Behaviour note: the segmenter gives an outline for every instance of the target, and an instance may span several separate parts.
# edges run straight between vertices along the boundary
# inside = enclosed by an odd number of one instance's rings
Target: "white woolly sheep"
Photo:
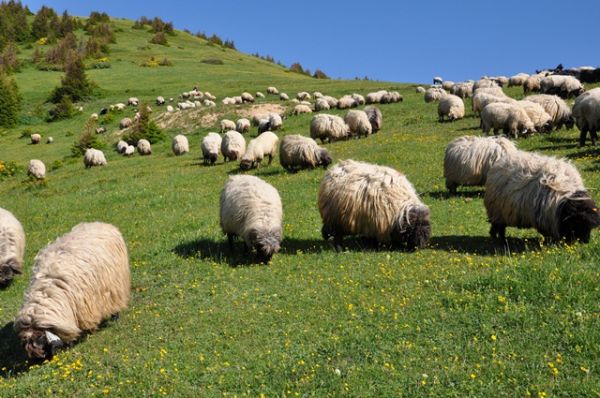
[[[525,82],[529,75],[525,73],[520,73],[518,74],[513,76],[509,78],[508,86],[510,87],[515,86],[522,86]]]
[[[243,103],[253,103],[255,100],[253,96],[249,93],[247,92],[245,92],[241,94],[241,98]]]
[[[301,101],[307,100],[309,100],[311,99],[311,95],[307,92],[298,92],[296,98]]]
[[[249,132],[251,125],[250,121],[246,118],[242,118],[237,120],[235,130],[242,134]]]
[[[542,106],[546,112],[552,117],[552,122],[555,129],[561,129],[564,125],[567,129],[571,129],[575,122],[571,110],[564,100],[555,95],[541,94],[524,97],[524,99],[528,101],[534,102]]]
[[[97,113],[93,113],[91,114],[89,119],[96,121],[98,120],[99,116]]]
[[[168,113],[173,113],[174,111],[174,109],[172,105],[167,105],[166,109]]]
[[[265,98],[265,95],[261,92],[257,91],[255,94],[256,98]]]
[[[446,148],[444,162],[444,175],[446,182],[446,188],[454,195],[458,186],[481,186],[485,185],[487,174],[490,168],[494,163],[508,154],[518,150],[513,142],[503,137],[488,137],[462,136],[451,141]]]
[[[143,156],[150,155],[151,155],[152,151],[150,142],[148,140],[144,139],[140,139],[137,143],[137,149],[139,154]]]
[[[541,77],[537,75],[532,75],[527,78],[523,84],[523,90],[525,94],[532,92],[539,92],[541,89]]]
[[[206,99],[201,103],[206,107],[215,107],[216,105],[216,103],[215,102],[211,100]]]
[[[266,131],[270,131],[271,130],[270,125],[270,119],[268,118],[263,118],[258,121],[258,133],[259,135],[264,132]]]
[[[442,88],[447,91],[450,91],[451,89],[455,83],[452,81],[443,81],[442,84]]]
[[[507,86],[509,82],[509,78],[505,76],[498,76],[493,79],[499,86],[504,87],[502,86]]]
[[[226,97],[222,99],[222,104],[225,105],[233,105],[235,104],[235,100],[234,99],[229,97]]]
[[[28,168],[27,175],[33,177],[37,179],[44,179],[45,177],[46,171],[46,167],[44,163],[40,160],[36,159],[31,159],[28,165]]]
[[[326,140],[330,143],[337,140],[348,139],[350,132],[348,126],[340,116],[327,114],[321,114],[313,117],[310,126],[310,135],[312,139],[320,139],[322,143]]]
[[[212,101],[216,101],[217,98],[209,92],[207,91],[208,92],[204,92],[204,97]]]
[[[340,109],[346,109],[353,108],[358,106],[358,101],[357,103],[356,99],[349,95],[345,95],[338,99],[337,108]]]
[[[332,162],[332,158],[327,150],[318,146],[318,145],[313,139],[300,135],[287,135],[282,139],[279,150],[280,163],[282,167],[291,172],[303,169],[314,169],[315,167],[322,166],[325,168]]]
[[[600,226],[600,217],[597,206],[587,192],[579,173],[571,163],[551,157],[529,152],[517,151],[494,164],[489,170],[485,187],[484,202],[491,225],[490,236],[505,239],[505,231],[507,226],[522,228],[534,228],[545,237],[555,241],[563,239],[570,243],[577,240],[588,243],[592,228]]]
[[[12,281],[15,274],[22,274],[23,259],[25,247],[25,234],[21,224],[17,219],[10,211],[0,208],[0,287],[7,287]]]
[[[133,124],[133,122],[131,118],[125,117],[127,118],[124,118],[120,121],[119,126],[120,129],[125,129],[131,127]]]
[[[355,101],[358,105],[364,105],[366,102],[365,98],[361,95],[357,93],[353,93],[351,96]]]
[[[271,185],[257,177],[249,175],[230,176],[220,195],[220,224],[223,231],[227,236],[230,247],[233,251],[234,236],[238,236],[243,239],[248,250],[255,249],[260,260],[265,263],[269,262],[272,256],[279,251],[283,232],[282,223],[283,213],[281,199],[277,190]]]
[[[464,99],[465,98],[471,97],[473,94],[473,84],[469,83],[457,83],[459,84],[454,84],[450,90],[450,93]]]
[[[288,101],[289,99],[289,98],[288,94],[284,93],[281,93],[279,96],[280,100],[284,101]]]
[[[221,133],[232,130],[236,130],[236,124],[232,121],[227,119],[223,119],[220,123],[220,129]]]
[[[166,102],[164,97],[162,96],[158,96],[156,99],[156,104],[160,106],[160,105],[164,105],[165,103]]]
[[[204,165],[214,165],[218,158],[221,149],[222,141],[223,141],[220,135],[214,132],[209,132],[203,139],[201,143],[201,148],[203,155]]]
[[[276,95],[280,93],[279,92],[277,88],[272,86],[268,87],[267,90],[266,90],[268,94]]]
[[[322,98],[328,102],[330,108],[336,108],[338,105],[338,99],[331,96],[323,96]]]
[[[473,83],[472,89],[474,95],[478,89],[483,88],[497,87],[498,85],[494,80],[486,78],[483,78]]]
[[[347,124],[351,135],[359,137],[362,135],[367,136],[372,133],[372,127],[368,115],[364,111],[358,110],[350,110],[344,118],[344,122]]]
[[[302,104],[301,104],[294,106],[293,113],[294,115],[307,114],[312,113],[312,110],[310,106]]]
[[[128,147],[128,143],[123,140],[119,140],[116,147],[118,153],[124,153],[125,149]]]
[[[439,101],[442,97],[446,95],[445,89],[433,87],[427,89],[424,95],[424,99],[426,103],[437,101]]]
[[[119,103],[112,105],[108,108],[110,108],[110,110],[122,111],[126,109],[127,105],[126,105],[123,103]]]
[[[172,149],[173,153],[177,156],[183,155],[189,152],[189,143],[187,137],[184,135],[180,134],[173,137],[172,144]]]
[[[540,84],[542,93],[559,95],[562,98],[576,97],[584,92],[584,87],[578,79],[572,76],[558,75],[551,75],[541,79]]]
[[[23,344],[26,352],[30,358],[42,358],[51,357],[59,346],[73,344],[83,333],[95,331],[104,320],[116,315],[127,307],[130,295],[130,272],[127,248],[120,231],[112,225],[98,222],[77,224],[72,230],[44,248],[36,256],[30,283],[24,297],[24,302],[14,322],[14,328]]]
[[[428,207],[421,202],[413,186],[403,174],[391,168],[350,160],[343,160],[327,172],[320,185],[318,196],[319,210],[323,221],[322,236],[326,240],[333,236],[336,248],[340,249],[344,235],[357,235],[375,240],[380,243],[400,245],[410,250],[426,245],[431,235],[431,230]]]
[[[481,118],[482,130],[487,135],[493,128],[494,134],[498,133],[501,128],[506,135],[517,138],[519,134],[524,135],[535,130],[532,122],[523,108],[515,104],[497,103],[493,103],[486,106],[481,113]]]
[[[236,160],[240,159],[244,156],[246,149],[246,143],[244,138],[238,131],[232,130],[225,133],[222,139],[221,150],[224,157],[224,161],[226,162],[229,160]]]
[[[472,102],[472,109],[475,114],[480,114],[484,108],[488,105],[492,103],[504,103],[511,104],[517,101],[505,95],[500,95],[492,94],[485,92],[479,90],[473,95]]]
[[[88,148],[85,153],[83,161],[86,168],[89,168],[99,166],[105,166],[107,163],[104,153],[100,150],[92,148]]]
[[[235,102],[235,104],[243,104],[244,102],[241,96],[237,96],[233,97],[233,98]]]
[[[41,136],[40,134],[34,133],[35,134],[31,134],[30,138],[31,142],[31,144],[35,145],[40,143],[41,141]]]
[[[465,114],[465,109],[463,101],[459,96],[448,94],[440,99],[438,106],[438,113],[439,121],[443,122],[446,117],[448,121],[452,121],[464,118]]]
[[[123,153],[124,156],[132,156],[135,152],[135,147],[132,145],[127,145]]]
[[[260,167],[261,162],[266,155],[269,158],[268,165],[271,165],[273,157],[275,156],[278,146],[279,139],[276,134],[270,131],[267,131],[262,133],[248,143],[245,154],[241,157],[240,166],[240,170],[247,170]]]
[[[128,100],[128,105],[134,106],[138,106],[139,104],[139,99],[135,97],[130,97]]]
[[[375,133],[381,129],[383,121],[383,116],[381,111],[377,107],[370,105],[366,107],[365,106],[364,111],[367,115],[372,128],[372,132]]]
[[[585,144],[587,134],[589,131],[591,140],[593,146],[597,146],[597,133],[600,128],[600,88],[597,88],[581,95],[577,98],[573,107],[573,115],[576,121],[577,126],[580,131],[580,135],[579,142],[580,146],[584,146]]]
[[[534,126],[535,131],[541,133],[546,133],[552,131],[552,117],[546,112],[542,106],[536,103],[524,100],[520,100],[516,104],[522,107],[528,115]]]
[[[326,99],[322,98],[318,98],[315,103],[314,108],[315,111],[321,111],[330,110],[330,106]]]
[[[426,90],[425,89],[425,88],[421,86],[417,86],[419,87],[416,87],[415,92],[420,94],[424,94]]]
[[[47,139],[47,144],[52,144],[54,141],[53,137],[51,136],[50,135]]]

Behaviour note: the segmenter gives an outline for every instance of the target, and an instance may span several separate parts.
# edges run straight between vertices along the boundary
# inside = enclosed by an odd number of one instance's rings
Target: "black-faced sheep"
[[[245,153],[246,149],[246,143],[244,137],[238,132],[234,130],[230,130],[223,135],[221,146],[221,152],[224,157],[224,161],[233,160],[241,159]]]
[[[279,152],[280,162],[283,167],[290,172],[302,169],[313,169],[319,166],[326,168],[332,162],[332,158],[327,150],[318,146],[318,145],[313,139],[299,135],[286,135],[281,142]]]
[[[349,128],[342,118],[336,115],[324,114],[313,116],[310,126],[310,135],[312,139],[320,139],[322,143],[326,141],[331,142],[348,138],[350,133]]]
[[[83,160],[85,167],[88,168],[99,166],[105,166],[107,163],[104,153],[100,150],[92,148],[88,148],[85,153]]]
[[[597,146],[597,133],[600,128],[600,88],[596,88],[577,97],[573,106],[573,115],[576,121],[577,126],[580,131],[579,145],[584,147],[588,131],[590,133],[591,141],[593,146]]]
[[[25,234],[21,224],[13,214],[7,210],[0,208],[0,287],[7,287],[12,281],[15,274],[22,274],[23,259],[25,247]]]
[[[127,147],[128,147],[128,143],[127,142],[123,140],[119,140],[116,147],[118,153],[124,153]]]
[[[405,176],[392,168],[349,160],[340,162],[328,171],[321,183],[318,196],[319,209],[323,222],[322,235],[325,240],[332,236],[337,249],[341,247],[343,237],[347,235],[356,235],[375,240],[380,243],[400,245],[410,250],[426,245],[431,235],[431,230],[428,207],[421,202],[414,188]]]
[[[448,94],[439,100],[438,107],[438,113],[439,121],[443,122],[445,118],[449,121],[452,121],[464,118],[465,114],[465,109],[463,100],[459,97],[452,94]]]
[[[364,111],[367,115],[372,128],[372,133],[376,133],[381,129],[383,121],[383,116],[381,111],[377,107],[370,105],[366,107],[365,106]]]
[[[174,137],[172,141],[172,149],[173,153],[177,156],[183,155],[189,152],[189,143],[187,138],[185,135],[179,134]]]
[[[277,150],[279,138],[273,132],[267,131],[262,133],[257,137],[251,140],[248,145],[245,153],[242,157],[240,163],[240,170],[247,170],[260,167],[261,162],[266,155],[269,158],[268,165],[271,165],[273,157],[274,157]]]
[[[203,160],[205,165],[214,165],[218,158],[221,148],[222,143],[222,139],[220,135],[213,132],[209,132],[203,139],[201,143],[201,148],[203,155]]]
[[[220,224],[223,231],[227,236],[230,248],[233,249],[234,236],[238,236],[243,239],[248,250],[255,249],[260,260],[266,263],[271,259],[272,255],[279,251],[283,233],[282,222],[283,213],[280,195],[274,187],[257,177],[248,175],[231,176],[223,188],[220,197]]]
[[[57,346],[74,343],[84,332],[94,332],[103,320],[117,314],[127,307],[130,294],[130,273],[127,248],[122,236],[118,229],[112,225],[96,222],[79,224],[70,231],[40,251],[35,258],[31,281],[24,297],[24,302],[14,322],[14,327],[30,358],[44,358],[52,356]]]
[[[280,100],[283,101],[288,101],[289,99],[289,98],[288,94],[284,93],[281,93],[279,96]]]
[[[249,93],[247,92],[245,92],[241,94],[241,98],[243,103],[253,103],[255,100],[253,96]]]
[[[580,174],[572,164],[566,161],[529,152],[517,151],[495,163],[489,170],[485,187],[484,203],[491,226],[490,233],[492,237],[505,238],[505,231],[507,226],[522,228],[534,228],[545,237],[555,241],[563,239],[569,243],[578,240],[585,243],[589,241],[592,228],[600,227],[600,218],[596,205],[585,189]]]

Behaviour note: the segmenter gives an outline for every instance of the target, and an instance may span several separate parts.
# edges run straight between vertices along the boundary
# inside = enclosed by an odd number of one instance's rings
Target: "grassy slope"
[[[197,129],[190,134],[192,154],[178,158],[171,155],[169,142],[156,145],[152,157],[125,159],[107,149],[109,167],[85,170],[80,160],[64,160],[64,166],[48,173],[46,185],[29,183],[23,174],[0,181],[0,206],[11,210],[22,222],[27,234],[26,273],[1,293],[0,320],[0,396],[33,396],[51,392],[64,396],[104,395],[236,396],[340,396],[542,396],[589,397],[599,393],[598,264],[600,260],[600,238],[596,232],[590,245],[540,247],[539,236],[532,230],[509,229],[510,252],[490,240],[480,189],[466,189],[461,196],[446,199],[442,174],[443,149],[452,138],[465,134],[480,134],[473,116],[452,124],[437,124],[435,104],[425,104],[409,85],[400,85],[404,103],[381,106],[385,119],[382,132],[367,139],[327,145],[335,159],[354,158],[392,166],[406,173],[431,209],[434,235],[430,248],[413,253],[359,250],[359,242],[348,240],[349,251],[337,254],[321,241],[316,196],[323,170],[288,175],[277,164],[252,172],[276,186],[283,198],[285,217],[283,248],[269,266],[235,266],[244,260],[241,251],[230,256],[218,225],[218,194],[234,164],[206,168],[198,166],[200,136],[210,129]],[[151,101],[156,95],[174,96],[196,84],[220,97],[262,89],[272,84],[289,93],[318,90],[335,95],[391,86],[383,83],[356,81],[319,81],[288,73],[272,65],[229,50],[222,51],[183,33],[170,39],[171,47],[151,46],[151,50],[135,50],[146,45],[151,34],[129,29],[131,22],[119,22],[118,42],[111,55],[112,69],[91,71],[90,75],[105,91],[105,97],[86,104],[84,114],[66,122],[36,125],[35,109],[60,78],[60,74],[27,69],[16,76],[28,106],[30,126],[20,126],[0,137],[0,158],[25,165],[30,158],[41,158],[47,165],[68,155],[69,148],[88,114],[132,95]],[[115,322],[49,362],[27,369],[10,325],[20,305],[36,251],[81,221],[102,220],[119,226],[128,243],[132,268],[133,298],[129,309]],[[522,148],[573,158],[595,199],[599,200],[599,151],[575,148],[575,130],[519,141]],[[55,144],[33,146],[17,138],[24,127],[55,136]],[[288,118],[282,134],[307,133],[311,115]],[[136,66],[151,55],[172,59],[174,67],[153,69]],[[210,57],[222,57],[226,65],[214,66],[197,62]],[[517,89],[509,89],[510,95],[521,96]]]

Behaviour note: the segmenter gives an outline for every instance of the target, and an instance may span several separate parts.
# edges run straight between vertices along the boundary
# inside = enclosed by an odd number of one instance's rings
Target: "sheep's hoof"
[[[111,319],[112,321],[116,321],[119,320],[120,316],[120,313],[116,313],[111,315]]]

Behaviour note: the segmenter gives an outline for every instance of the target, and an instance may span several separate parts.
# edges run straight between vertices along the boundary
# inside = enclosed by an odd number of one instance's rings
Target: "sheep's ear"
[[[64,346],[64,344],[62,340],[56,335],[49,331],[45,331],[45,335],[47,342],[48,346],[49,344],[48,350],[51,355],[55,355],[55,354],[58,350]]]

